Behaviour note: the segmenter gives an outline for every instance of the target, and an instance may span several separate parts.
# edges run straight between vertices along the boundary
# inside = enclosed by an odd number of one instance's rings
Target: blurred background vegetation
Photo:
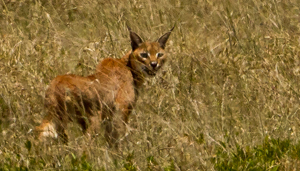
[[[0,170],[41,170],[52,169],[75,170],[296,170],[300,168],[299,92],[300,60],[299,56],[300,10],[300,2],[296,0],[281,1],[277,0],[187,0],[131,0],[125,1],[107,0],[0,0]],[[131,48],[127,24],[145,40],[155,40],[177,24],[168,42],[169,62],[158,76],[147,80],[128,125],[131,130],[118,151],[108,148],[101,133],[91,141],[87,141],[75,124],[69,130],[70,142],[67,146],[59,143],[37,144],[31,130],[40,123],[44,115],[43,106],[44,93],[50,81],[57,75],[71,73],[84,76],[93,73],[98,62],[107,57],[120,58]]]

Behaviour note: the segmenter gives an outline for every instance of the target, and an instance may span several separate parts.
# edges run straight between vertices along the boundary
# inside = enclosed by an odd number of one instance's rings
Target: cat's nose
[[[157,62],[151,62],[150,64],[154,69],[157,65]]]

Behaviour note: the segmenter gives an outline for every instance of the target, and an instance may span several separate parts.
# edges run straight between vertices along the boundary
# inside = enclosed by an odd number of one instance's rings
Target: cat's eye
[[[148,53],[140,53],[140,56],[143,58],[147,58],[149,56]]]
[[[163,56],[165,54],[161,53],[157,53],[157,58],[159,58]]]

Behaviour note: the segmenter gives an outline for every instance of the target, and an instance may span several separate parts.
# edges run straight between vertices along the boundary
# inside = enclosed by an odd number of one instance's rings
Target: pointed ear
[[[157,42],[161,45],[159,46],[163,49],[165,49],[165,46],[168,39],[171,33],[175,26],[170,30],[170,31],[166,33],[157,40]]]
[[[132,29],[128,26],[127,27],[130,32],[130,36],[132,49],[133,52],[136,48],[138,48],[141,43],[143,43],[142,39],[137,34],[130,30]]]

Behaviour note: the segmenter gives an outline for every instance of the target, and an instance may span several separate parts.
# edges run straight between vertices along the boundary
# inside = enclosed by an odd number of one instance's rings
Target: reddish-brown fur
[[[105,135],[109,143],[112,144],[116,142],[121,132],[125,130],[124,126],[127,122],[129,116],[137,98],[138,90],[144,82],[144,77],[148,75],[154,76],[159,68],[160,69],[166,59],[166,55],[164,55],[164,50],[165,44],[172,30],[162,36],[155,42],[143,42],[140,37],[129,28],[132,48],[132,50],[120,59],[107,58],[98,64],[95,74],[84,77],[71,74],[58,76],[52,80],[46,92],[45,101],[45,106],[47,114],[40,125],[35,128],[40,139],[48,136],[61,138],[63,142],[67,142],[68,138],[65,132],[67,125],[70,121],[77,121],[80,125],[84,133],[93,131],[101,122],[105,122]],[[145,53],[149,54],[145,57]]]

